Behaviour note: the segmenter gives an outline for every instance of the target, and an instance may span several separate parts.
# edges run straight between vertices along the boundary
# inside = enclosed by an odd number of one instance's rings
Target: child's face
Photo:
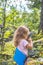
[[[25,36],[25,39],[27,39],[28,35],[27,33]]]
[[[30,33],[30,30],[25,37],[26,40],[27,38]]]
[[[27,39],[28,35],[27,36],[26,34],[25,39]]]

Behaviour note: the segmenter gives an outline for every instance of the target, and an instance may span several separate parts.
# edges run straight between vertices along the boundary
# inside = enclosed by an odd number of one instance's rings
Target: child
[[[33,45],[32,40],[29,36],[29,38],[27,42],[27,38],[30,33],[29,29],[28,28],[24,26],[20,26],[15,32],[14,36],[13,40],[14,38],[14,44],[16,47],[15,53],[13,58],[15,62],[19,65],[26,65],[24,63],[26,59],[28,56],[28,49],[32,49]],[[28,43],[28,41],[29,41],[29,42]]]

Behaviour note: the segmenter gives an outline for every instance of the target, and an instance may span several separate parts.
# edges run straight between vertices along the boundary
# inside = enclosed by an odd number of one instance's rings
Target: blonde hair
[[[23,26],[21,26],[18,28],[17,29],[14,33],[13,41],[15,46],[17,47],[21,39],[25,39],[25,38],[27,35],[29,31],[27,27]]]

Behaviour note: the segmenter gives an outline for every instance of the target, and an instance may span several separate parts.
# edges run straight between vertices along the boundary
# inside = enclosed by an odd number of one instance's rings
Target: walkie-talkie
[[[34,56],[35,52],[34,54],[34,50],[32,50],[28,49],[28,54],[30,57]],[[28,43],[30,41],[28,39],[34,35],[32,34],[37,34],[34,32],[30,32],[30,33],[27,38]]]
[[[32,35],[36,33],[33,32],[30,32],[29,36],[28,34],[28,38],[31,37],[32,37]]]

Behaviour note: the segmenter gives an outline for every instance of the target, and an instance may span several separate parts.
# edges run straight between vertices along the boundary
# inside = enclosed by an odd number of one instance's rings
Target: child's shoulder
[[[23,42],[27,42],[28,41],[24,39],[20,40]]]
[[[21,42],[22,43],[25,45],[28,44],[28,41],[24,39],[22,39]]]

